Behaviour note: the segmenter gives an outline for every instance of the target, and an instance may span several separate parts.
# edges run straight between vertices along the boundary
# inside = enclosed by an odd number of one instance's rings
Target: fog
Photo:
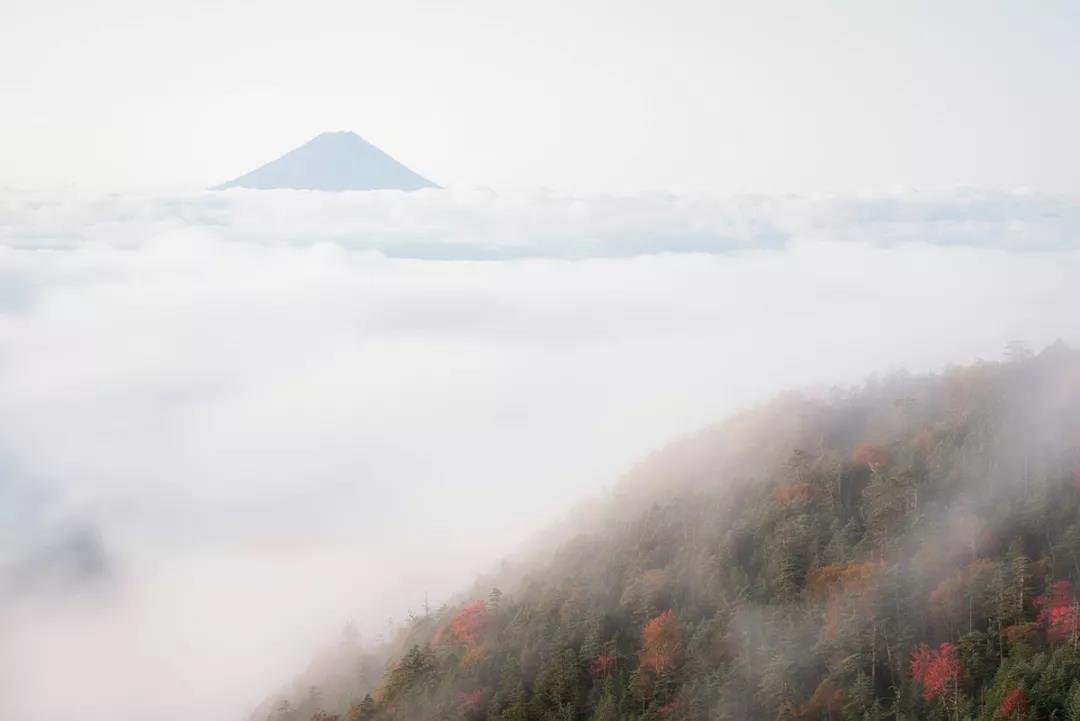
[[[788,388],[856,383],[868,375],[999,357],[1007,341],[1080,343],[1080,205],[1073,199],[1022,192],[894,192],[851,197],[582,196],[453,190],[394,193],[241,192],[148,196],[6,191],[0,196],[0,680],[0,717],[40,721],[65,718],[235,721],[301,670],[314,649],[352,620],[369,640],[425,601],[440,602],[586,496],[603,491],[654,448]]]

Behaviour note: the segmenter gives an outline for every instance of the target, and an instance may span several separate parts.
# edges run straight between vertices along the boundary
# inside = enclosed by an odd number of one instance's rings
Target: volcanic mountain
[[[220,190],[237,187],[256,189],[301,189],[331,191],[392,189],[408,191],[439,187],[403,165],[353,132],[324,132],[305,144],[270,162],[248,173],[214,188]]]

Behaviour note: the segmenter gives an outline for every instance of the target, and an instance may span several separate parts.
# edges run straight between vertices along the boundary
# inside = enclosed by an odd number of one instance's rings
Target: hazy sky
[[[63,184],[123,188],[202,187],[236,176],[325,130],[352,129],[426,176],[450,185],[543,186],[581,190],[673,189],[835,191],[900,184],[921,187],[968,185],[1080,191],[1080,61],[1079,4],[1071,0],[922,2],[811,1],[807,2],[583,0],[524,3],[495,0],[452,2],[386,1],[160,0],[3,0],[0,9],[0,186],[35,187]]]

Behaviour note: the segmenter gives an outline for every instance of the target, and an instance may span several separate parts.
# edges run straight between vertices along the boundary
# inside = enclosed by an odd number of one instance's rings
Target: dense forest
[[[256,721],[404,721],[445,720],[555,721],[800,719],[1006,719],[1080,721],[1080,429],[1080,354],[1059,344],[1034,355],[1014,343],[1002,362],[984,362],[927,376],[894,375],[851,389],[781,398],[652,455],[625,477],[609,498],[584,510],[568,523],[557,546],[488,577],[458,602],[411,616],[384,648],[366,651],[351,637],[312,668],[295,693],[271,699],[256,712]]]

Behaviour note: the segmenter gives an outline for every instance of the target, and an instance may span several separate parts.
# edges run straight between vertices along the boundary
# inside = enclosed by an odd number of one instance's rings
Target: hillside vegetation
[[[461,602],[411,617],[388,647],[370,655],[348,640],[305,678],[303,694],[274,700],[258,711],[258,721],[307,721],[313,718],[370,721],[470,720],[553,721],[800,719],[1007,719],[1080,721],[1080,608],[1074,588],[1080,581],[1080,353],[1058,345],[1034,356],[1015,346],[1004,363],[981,363],[928,376],[897,375],[825,397],[787,396],[653,455],[626,477],[611,498],[577,518],[575,532],[547,555],[496,576]]]

